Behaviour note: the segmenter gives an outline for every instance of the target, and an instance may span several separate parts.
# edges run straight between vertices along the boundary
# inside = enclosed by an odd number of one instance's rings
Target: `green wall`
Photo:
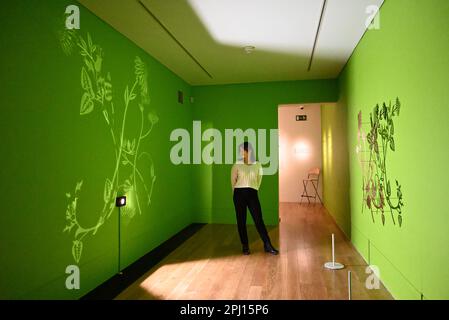
[[[447,166],[449,155],[446,147],[449,136],[447,121],[449,114],[448,102],[449,98],[449,35],[447,31],[449,12],[449,2],[445,0],[422,1],[414,0],[387,0],[380,11],[380,30],[371,30],[366,33],[339,79],[341,93],[338,107],[345,110],[348,117],[348,138],[350,173],[351,234],[354,245],[369,262],[380,267],[381,278],[396,299],[420,299],[422,294],[424,299],[449,299],[449,267],[448,232],[449,218],[446,200],[448,173]],[[389,174],[401,183],[404,203],[402,227],[393,224],[388,215],[384,227],[378,216],[374,224],[367,212],[362,213],[362,177],[355,151],[357,140],[357,114],[362,111],[366,121],[369,113],[377,103],[394,101],[398,96],[402,104],[400,115],[394,119],[396,152],[389,152],[387,163]]]
[[[194,98],[193,111],[194,120],[201,120],[204,128],[211,127],[218,129],[223,133],[225,129],[278,129],[278,104],[329,102],[337,101],[337,82],[333,80],[316,80],[309,81],[273,82],[245,84],[193,87],[193,94]],[[194,167],[194,180],[197,186],[194,203],[195,219],[200,222],[225,223],[235,223],[235,214],[232,199],[232,191],[230,183],[231,164],[216,164],[209,166],[201,164]],[[268,225],[278,225],[278,173],[270,176],[264,176],[259,194],[265,221]]]
[[[172,165],[169,158],[170,147],[169,136],[174,127],[190,128],[192,117],[188,101],[183,105],[177,103],[177,91],[182,89],[189,98],[191,87],[113,29],[81,6],[81,29],[76,32],[88,42],[87,33],[91,36],[92,44],[103,50],[103,59],[101,67],[96,56],[95,77],[80,55],[80,48],[75,45],[70,56],[63,53],[60,43],[60,32],[64,30],[63,18],[66,7],[73,1],[31,1],[19,0],[3,6],[0,14],[1,56],[0,90],[2,98],[0,122],[3,151],[0,159],[2,181],[0,185],[3,202],[0,218],[0,251],[1,257],[0,298],[78,298],[114,275],[118,269],[118,210],[113,206],[115,193],[126,194],[130,203],[122,213],[122,239],[121,268],[125,267],[192,222],[192,175],[188,167]],[[135,56],[140,57],[148,71],[148,95],[151,103],[143,105],[142,114],[139,105],[144,103],[144,81],[142,76],[134,91],[135,99],[131,94],[135,77]],[[130,97],[123,133],[124,152],[139,171],[135,172],[133,166],[119,163],[117,177],[113,178],[116,167],[116,151],[120,150],[126,86]],[[84,92],[96,91],[100,75],[113,86],[105,85],[97,88],[108,89],[108,100],[91,104],[88,97],[81,103]],[[81,279],[80,290],[69,291],[65,287],[67,265],[79,265]],[[66,218],[68,206],[76,200],[76,221],[84,228],[99,226],[95,232],[85,233],[75,225],[69,232],[62,231],[71,224]],[[150,135],[139,139],[142,120],[144,125],[143,134],[154,124]],[[138,154],[145,153],[134,162],[134,154],[140,140]],[[115,148],[110,130],[115,132],[117,142]],[[76,184],[82,181],[81,189],[75,192]],[[81,82],[82,66],[87,70]],[[109,126],[103,110],[108,111]],[[151,192],[151,204],[146,203]],[[140,202],[140,212],[137,206],[137,196]],[[151,191],[153,177],[157,178]],[[114,104],[114,115],[112,111],[111,100]],[[73,218],[73,210],[67,213]],[[144,189],[144,180],[149,193]]]
[[[201,120],[204,128],[252,128],[277,129],[277,104],[337,101],[337,80],[285,82],[202,87],[191,87],[81,5],[81,29],[71,34],[64,28],[65,8],[73,3],[66,0],[34,2],[22,0],[6,6],[1,12],[2,72],[0,76],[3,101],[0,120],[4,151],[1,161],[2,174],[1,193],[5,200],[0,218],[0,249],[3,269],[0,275],[0,298],[42,298],[77,299],[118,272],[119,211],[113,206],[116,195],[127,194],[128,204],[121,212],[121,242],[120,269],[124,268],[192,222],[214,222],[235,223],[229,175],[230,165],[173,165],[170,160],[170,149],[175,143],[169,141],[170,133],[177,128],[192,129],[192,120]],[[267,223],[274,225],[278,223],[278,175],[264,177],[261,198]],[[81,282],[79,290],[66,290],[66,268],[69,264],[79,266]],[[177,90],[183,90],[186,99],[183,106],[177,102]],[[191,95],[195,95],[195,104],[189,104]]]
[[[347,109],[341,106],[341,101],[340,106],[335,104],[322,104],[321,109],[322,150],[322,160],[323,166],[322,170],[323,192],[323,204],[349,239],[351,236],[351,219],[349,205],[349,167],[347,137]]]

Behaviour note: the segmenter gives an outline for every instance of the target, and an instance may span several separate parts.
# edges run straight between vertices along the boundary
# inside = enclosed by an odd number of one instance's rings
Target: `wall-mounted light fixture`
[[[126,206],[126,196],[120,196],[122,197],[117,197],[116,200],[116,206],[120,208],[121,207]]]
[[[120,220],[121,214],[121,207],[127,206],[126,205],[126,196],[120,196],[116,198],[116,207],[120,208],[118,210],[118,274],[121,275],[123,274],[121,270],[121,263],[120,259],[121,255],[121,224]]]
[[[305,160],[305,159],[309,158],[310,153],[310,149],[308,145],[309,144],[303,143],[305,142],[301,142],[294,145],[294,152],[296,157],[301,160]]]

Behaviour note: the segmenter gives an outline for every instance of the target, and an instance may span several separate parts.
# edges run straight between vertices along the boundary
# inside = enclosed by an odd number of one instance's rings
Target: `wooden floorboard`
[[[119,295],[115,299],[184,299],[188,300],[207,299],[235,299],[239,300],[252,299],[260,300],[291,299],[348,299],[347,276],[348,269],[352,271],[352,299],[393,299],[383,285],[378,289],[370,290],[365,287],[367,265],[322,206],[292,203],[280,203],[281,224],[277,227],[268,227],[274,245],[280,249],[280,255],[272,256],[263,252],[263,245],[254,226],[248,226],[251,254],[247,256],[242,255],[236,226],[215,224],[206,225]],[[327,270],[323,267],[324,263],[331,260],[330,238],[333,232],[335,236],[338,261],[345,264],[346,268],[338,271]]]

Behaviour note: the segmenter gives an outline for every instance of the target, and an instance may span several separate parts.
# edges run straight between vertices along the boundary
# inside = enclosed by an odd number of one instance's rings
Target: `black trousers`
[[[270,244],[270,239],[266,227],[263,220],[262,213],[257,190],[252,188],[234,188],[233,198],[236,214],[238,230],[241,242],[243,246],[248,246],[248,240],[246,224],[247,214],[247,209],[248,207],[254,222],[257,230],[261,238],[265,244]]]

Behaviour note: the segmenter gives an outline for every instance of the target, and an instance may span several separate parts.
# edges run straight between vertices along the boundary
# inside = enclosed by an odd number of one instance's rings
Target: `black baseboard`
[[[140,277],[178,247],[185,241],[202,228],[205,224],[194,223],[188,226],[172,237],[145,255],[122,271],[122,274],[117,274],[105,282],[82,297],[81,300],[112,300],[119,294],[128,287]]]

